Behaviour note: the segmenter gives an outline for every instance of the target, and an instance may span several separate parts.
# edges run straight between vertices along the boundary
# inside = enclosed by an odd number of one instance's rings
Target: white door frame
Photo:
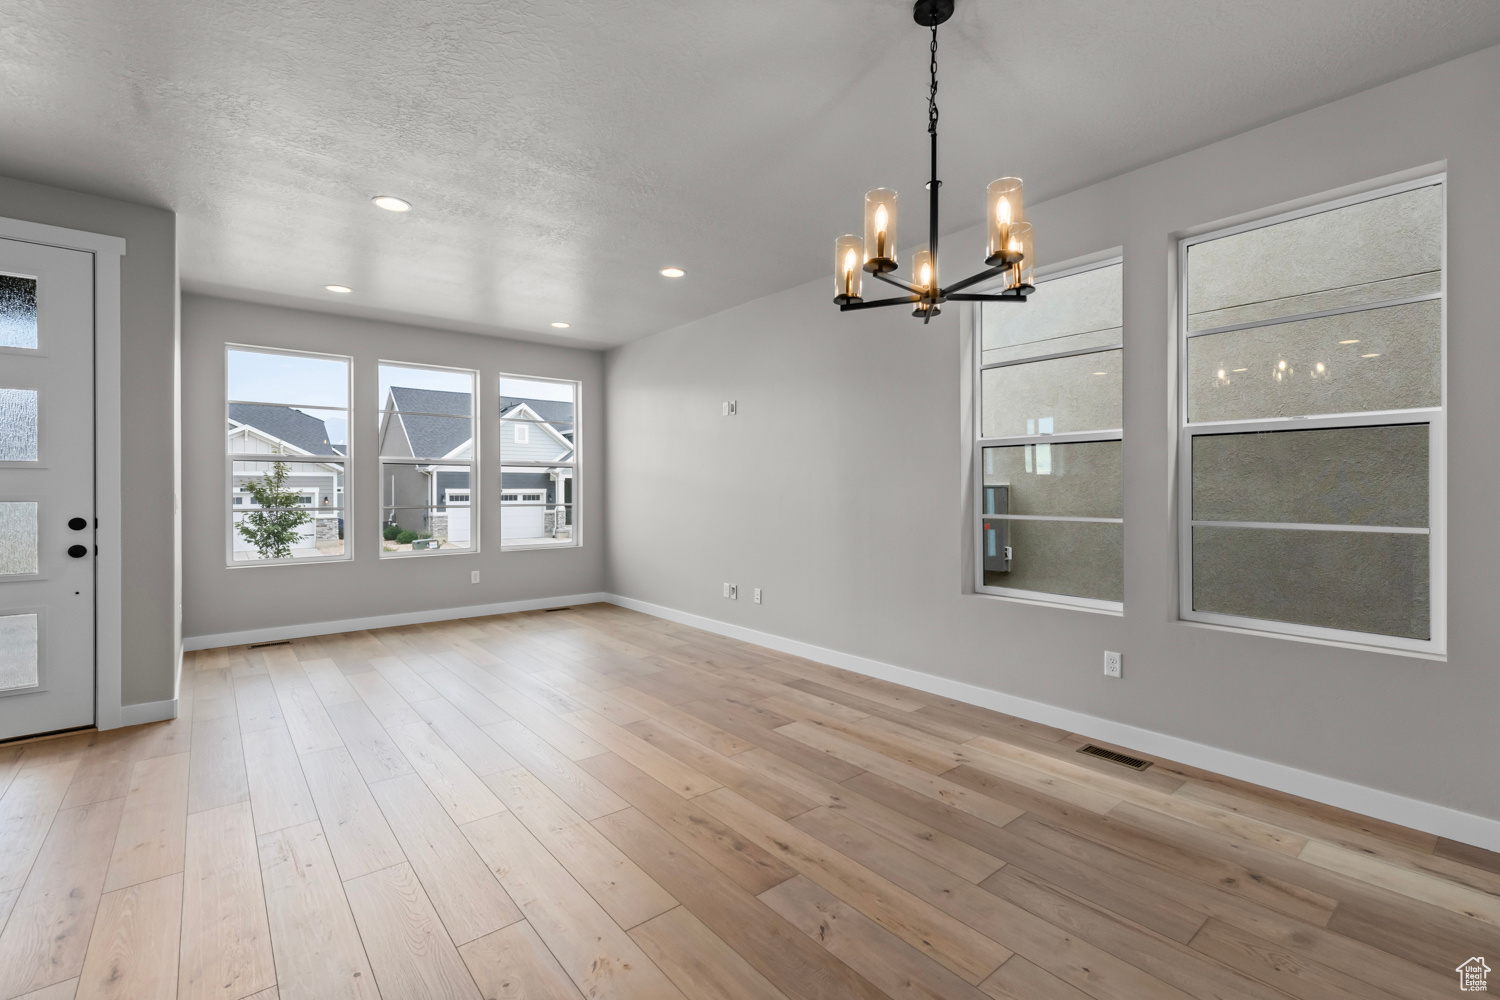
[[[123,568],[121,418],[121,317],[120,258],[127,252],[125,239],[0,217],[0,238],[89,252],[94,258],[95,448],[95,515],[98,519],[96,571],[95,646],[95,726],[102,730],[175,716],[175,698],[169,714],[132,712],[128,718],[121,705]]]

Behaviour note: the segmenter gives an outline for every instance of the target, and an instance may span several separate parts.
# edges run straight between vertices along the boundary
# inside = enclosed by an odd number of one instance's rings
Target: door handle
[[[68,555],[74,558],[82,558],[88,554],[88,548],[80,544],[76,544],[69,547],[67,551]]]
[[[71,530],[78,531],[85,530],[88,526],[88,522],[85,518],[79,517],[74,517],[68,521],[68,526]]]

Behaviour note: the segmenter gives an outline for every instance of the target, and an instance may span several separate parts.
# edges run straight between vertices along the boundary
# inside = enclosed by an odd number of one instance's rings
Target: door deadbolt
[[[85,518],[79,517],[73,517],[68,522],[68,526],[71,530],[78,531],[85,530],[88,526],[88,522]]]
[[[82,558],[88,554],[88,548],[84,545],[80,544],[76,544],[69,547],[67,551],[68,555],[74,558]]]

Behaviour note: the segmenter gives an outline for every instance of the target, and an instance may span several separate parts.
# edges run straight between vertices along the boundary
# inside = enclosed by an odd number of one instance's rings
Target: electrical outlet
[[[470,580],[471,584],[478,584],[481,580],[481,571],[475,570],[470,573]]]
[[[1122,678],[1122,665],[1123,657],[1120,652],[1112,651],[1104,651],[1103,672],[1105,676],[1116,678]]]
[[[762,604],[762,589],[757,587],[753,591],[753,599],[755,604]]]
[[[730,596],[731,588],[731,584],[726,582],[722,584],[722,594],[723,598],[728,599]]]
[[[729,588],[729,598],[732,600],[738,600],[738,589],[737,584],[731,584]]]

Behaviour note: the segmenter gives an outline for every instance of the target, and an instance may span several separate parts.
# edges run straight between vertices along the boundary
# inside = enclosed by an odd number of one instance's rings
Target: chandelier
[[[835,254],[835,301],[843,311],[912,303],[913,315],[928,323],[946,301],[1024,301],[1034,288],[1030,280],[1034,261],[1031,224],[1025,220],[1022,180],[1008,176],[989,183],[987,202],[988,247],[985,262],[988,268],[946,287],[940,285],[938,255],[940,182],[937,176],[937,27],[952,16],[955,0],[915,0],[914,21],[931,29],[928,128],[931,146],[931,177],[929,183],[929,239],[927,247],[913,253],[910,283],[895,276],[898,267],[897,232],[897,192],[883,187],[872,190],[865,195],[864,236],[849,234],[837,238]],[[867,301],[862,298],[863,273],[907,291],[905,295]],[[997,277],[1004,287],[993,293],[969,293],[962,290]]]

